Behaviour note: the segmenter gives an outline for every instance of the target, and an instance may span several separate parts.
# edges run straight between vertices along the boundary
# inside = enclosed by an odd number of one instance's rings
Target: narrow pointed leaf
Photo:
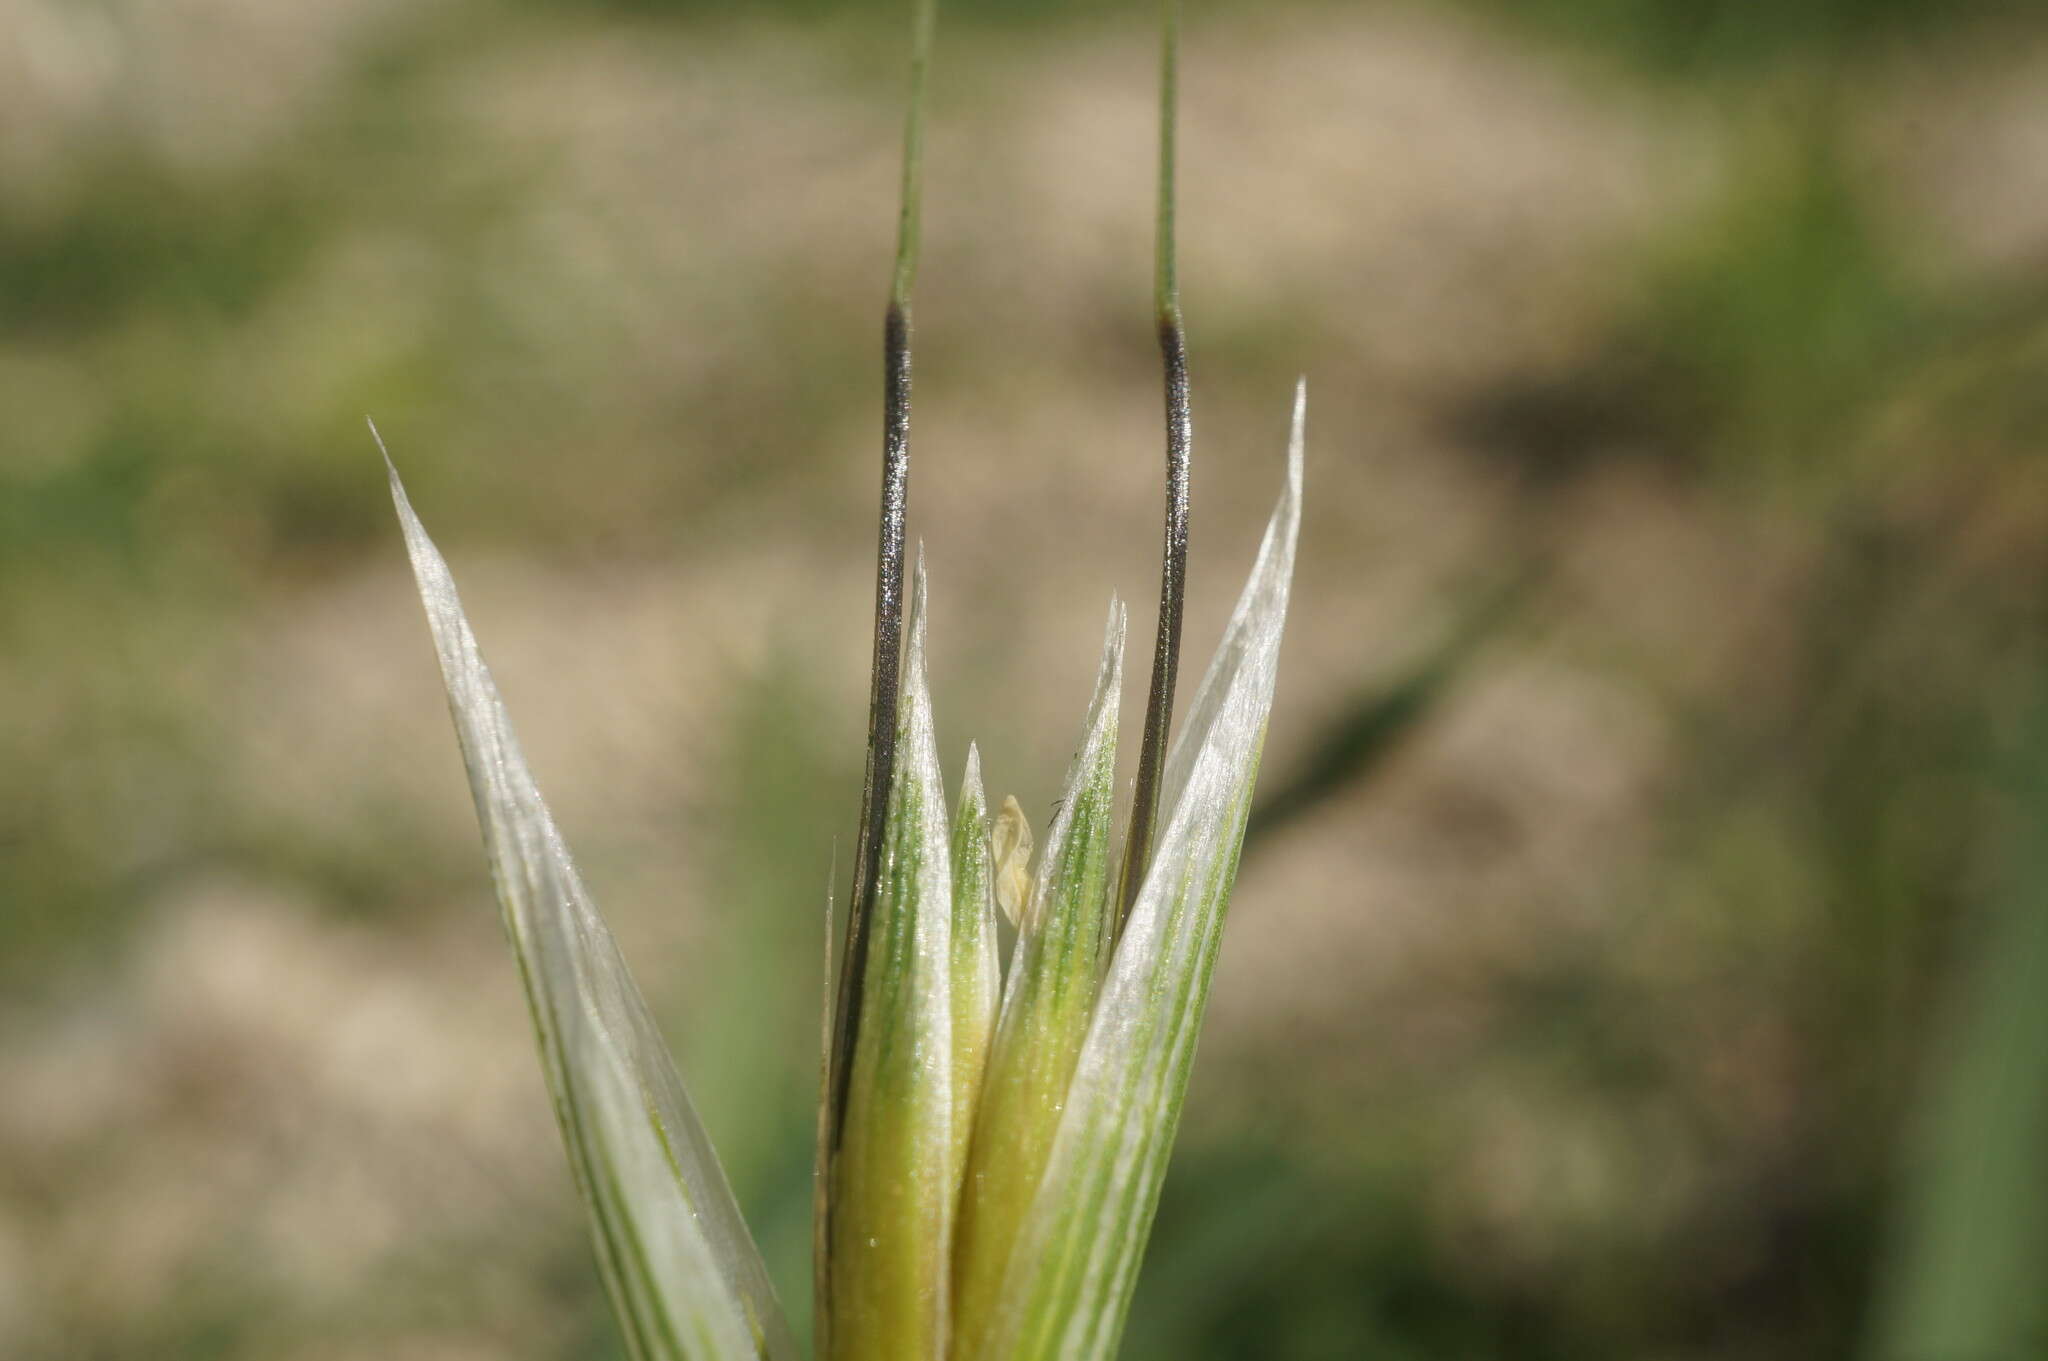
[[[598,1262],[635,1361],[792,1361],[799,1355],[719,1164],[612,936],[598,915],[525,763],[505,710],[466,619],[448,568],[413,512],[394,469],[390,485],[435,643],[504,919],[526,990],[547,1080],[575,1178],[590,1213]]]
[[[1162,784],[1162,830],[1150,866],[1112,960],[1066,1100],[1047,1168],[1020,1231],[1002,1291],[1002,1310],[985,1345],[962,1356],[1003,1361],[1097,1361],[1114,1356],[1177,1125],[1250,802],[1274,686],[1299,524],[1305,394],[1297,390],[1286,485],[1239,603],[1169,758]]]
[[[1019,1225],[1034,1196],[1060,1120],[1062,1101],[1088,1029],[1110,930],[1108,875],[1125,611],[1112,603],[1101,667],[1080,750],[1073,762],[1029,900],[1025,904],[970,1147],[955,1260],[955,1356],[975,1357],[995,1320]]]
[[[831,1169],[830,1356],[836,1361],[938,1361],[943,1351],[947,1311],[947,1253],[959,1185],[953,1143],[950,928],[953,909],[947,822],[925,671],[925,579],[921,561],[915,573],[898,714],[896,760],[884,818],[861,1011],[853,1042],[842,1137]]]
[[[963,1172],[974,1113],[997,1017],[1000,983],[994,901],[994,874],[986,799],[977,749],[971,744],[952,834],[952,880],[954,907],[951,944],[952,968],[953,1123],[954,1179],[957,1184]]]
[[[829,1356],[830,1317],[829,1242],[830,1151],[833,1116],[832,1062],[836,1037],[836,1012],[840,934],[832,886],[837,882],[837,852],[835,847],[825,898],[821,988],[821,1028],[818,1074],[818,1107],[815,1132],[812,1190],[813,1212],[812,1230],[813,1354],[820,1357]]]

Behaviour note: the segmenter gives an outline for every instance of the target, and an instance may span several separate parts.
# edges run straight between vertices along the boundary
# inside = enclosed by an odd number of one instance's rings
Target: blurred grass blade
[[[914,574],[896,737],[896,762],[884,816],[860,1014],[853,1040],[840,1145],[830,1173],[831,1233],[829,1267],[830,1357],[838,1361],[938,1361],[943,1354],[947,1311],[947,1255],[959,1182],[952,1135],[951,921],[953,910],[947,819],[925,672],[925,576],[921,560]]]
[[[638,1361],[795,1361],[797,1350],[718,1162],[615,942],[593,906],[527,766],[462,608],[447,566],[418,521],[393,468],[391,490],[434,639],[506,926],[525,987],[546,1076],[575,1178],[590,1213],[597,1257],[631,1355]]]
[[[1270,783],[1254,809],[1246,837],[1247,848],[1256,847],[1267,836],[1325,806],[1332,799],[1373,779],[1435,715],[1471,674],[1488,647],[1522,617],[1546,579],[1543,565],[1514,555],[1488,569],[1493,580],[1479,587],[1445,636],[1386,682],[1360,695],[1305,742],[1306,762],[1276,789]]]
[[[1070,1088],[1049,1163],[1021,1229],[1002,1291],[1002,1311],[988,1343],[966,1356],[1005,1361],[1096,1361],[1114,1355],[1175,1133],[1250,803],[1274,687],[1300,517],[1305,390],[1297,389],[1286,484],[1265,534],[1260,554],[1166,766],[1162,789],[1163,826],[1149,871],[1116,948]]]
[[[1126,615],[1121,603],[1112,602],[1096,689],[1088,712],[1084,741],[1072,764],[1018,935],[970,1146],[955,1259],[955,1356],[975,1357],[993,1322],[1019,1224],[1030,1205],[1058,1127],[1062,1099],[1085,1039],[1110,931],[1108,842],[1113,813],[1117,723]]]
[[[970,745],[952,836],[952,880],[954,909],[950,947],[952,959],[953,1139],[955,1184],[962,1177],[973,1118],[999,1006],[1001,977],[997,951],[994,898],[994,869],[985,792],[977,747]]]
[[[830,1283],[828,1270],[829,1256],[819,1241],[828,1223],[832,1137],[834,1124],[832,1066],[835,1045],[839,978],[840,933],[833,888],[837,881],[837,849],[835,845],[825,896],[820,1013],[820,1044],[818,1068],[817,1113],[813,1154],[812,1219],[813,1356],[824,1357],[829,1346]]]
[[[2005,841],[2007,865],[1968,965],[1962,972],[1946,1034],[1929,1051],[1936,1062],[1916,1119],[1888,1280],[1878,1295],[1873,1361],[1997,1361],[2048,1353],[2048,1073],[2048,809],[2048,711],[2030,719],[2011,781],[2018,827]]]

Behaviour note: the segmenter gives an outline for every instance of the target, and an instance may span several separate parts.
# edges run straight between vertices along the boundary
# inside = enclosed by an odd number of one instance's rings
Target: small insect
[[[991,834],[995,897],[999,906],[1013,927],[1018,926],[1030,898],[1032,886],[1028,865],[1034,848],[1032,834],[1025,813],[1014,796],[1006,796],[993,822]]]

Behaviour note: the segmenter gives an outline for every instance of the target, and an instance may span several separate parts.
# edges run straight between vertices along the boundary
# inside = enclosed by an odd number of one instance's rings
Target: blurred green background
[[[1182,237],[1198,434],[1189,667],[1207,656],[1277,487],[1291,380],[1310,377],[1309,511],[1264,792],[1126,1354],[1146,1358],[2015,1361],[2048,1353],[2048,13],[2018,0],[1191,2],[1185,33]],[[593,1361],[618,1355],[554,1135],[365,413],[374,413],[457,575],[543,782],[657,1008],[795,1314],[804,1315],[820,905],[857,811],[879,392],[907,5],[831,0],[5,0],[0,21],[0,1356]],[[933,96],[912,522],[930,557],[941,749],[953,770],[977,737],[993,786],[1045,812],[1077,731],[1110,590],[1150,629],[1160,435],[1148,312],[1152,6],[984,0],[946,5]]]

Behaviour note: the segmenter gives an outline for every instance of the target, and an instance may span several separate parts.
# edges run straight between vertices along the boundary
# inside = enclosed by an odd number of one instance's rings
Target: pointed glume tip
[[[390,475],[395,481],[397,477],[396,469],[387,447],[372,417],[366,414],[365,421],[383,459]]]

